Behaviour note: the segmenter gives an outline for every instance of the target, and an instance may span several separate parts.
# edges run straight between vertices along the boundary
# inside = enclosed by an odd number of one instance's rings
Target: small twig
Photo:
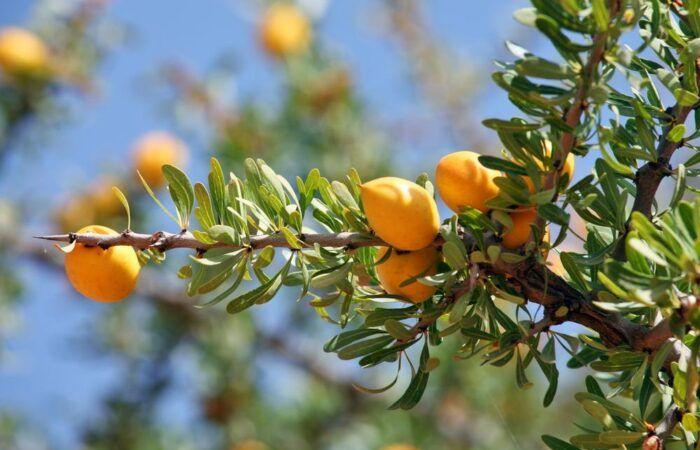
[[[678,424],[682,419],[682,411],[676,407],[671,407],[666,413],[659,423],[651,430],[649,432],[648,436],[644,439],[642,448],[645,450],[659,450],[663,449],[665,440],[669,438]]]

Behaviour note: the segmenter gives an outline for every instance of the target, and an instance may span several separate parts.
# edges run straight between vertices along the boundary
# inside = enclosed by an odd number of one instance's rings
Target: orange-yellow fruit
[[[129,246],[116,246],[105,249],[98,247],[87,247],[81,244],[76,244],[73,250],[66,255],[65,266],[67,277],[74,288],[83,295],[95,301],[102,302],[113,302],[121,300],[131,294],[135,287],[141,267],[134,249]],[[92,225],[80,229],[78,233],[118,234],[113,229],[98,225]]]
[[[418,448],[410,444],[392,444],[384,446],[380,449],[382,450],[419,450]]]
[[[70,199],[65,203],[60,205],[55,211],[53,215],[54,223],[59,230],[65,232],[72,232],[94,221],[96,217],[96,211],[92,199],[84,195],[80,195]]]
[[[567,186],[569,185],[573,178],[575,167],[575,156],[573,153],[569,152],[561,170],[561,174],[562,178],[567,173]],[[552,153],[552,143],[548,140],[544,140],[544,147],[545,155],[549,157]],[[527,185],[531,193],[535,193],[535,188],[534,184],[530,178],[526,176],[524,178]],[[537,164],[541,169],[543,167],[542,163],[538,160],[536,160]]]
[[[489,211],[485,202],[498,195],[499,189],[494,182],[494,178],[500,176],[500,172],[484,167],[478,160],[479,154],[469,151],[459,151],[447,155],[440,160],[436,168],[436,186],[441,197],[448,207],[457,213],[461,212],[466,205],[484,212]]]
[[[415,183],[396,177],[383,177],[368,182],[361,185],[361,197],[365,214],[371,227],[377,236],[392,246],[401,250],[419,250],[429,245],[436,237],[439,231],[440,221],[436,203],[427,190]]]
[[[261,43],[268,53],[277,57],[282,57],[300,53],[307,49],[310,44],[312,36],[311,26],[308,19],[298,8],[291,4],[279,2],[274,4],[268,8],[261,21],[259,30]]]
[[[537,218],[537,213],[535,209],[527,209],[529,210],[518,211],[510,213],[513,224],[512,228],[504,233],[502,236],[502,243],[504,247],[511,249],[522,246],[530,240],[532,236],[531,224],[533,224]]]
[[[420,250],[409,252],[401,252],[394,249],[389,257],[383,262],[376,266],[377,277],[388,294],[404,296],[413,303],[419,303],[428,299],[435,292],[435,287],[426,285],[417,281],[401,286],[404,281],[416,276],[428,276],[436,273],[439,254],[433,245]],[[381,260],[390,248],[382,246],[378,252],[377,261]]]
[[[266,450],[269,448],[267,445],[260,441],[252,439],[248,439],[234,444],[231,448],[231,450]]]
[[[43,73],[47,70],[49,57],[48,51],[44,43],[33,33],[27,30],[16,27],[8,27],[0,31],[0,67],[5,73],[13,76],[30,75],[37,75]]]
[[[112,187],[118,184],[118,180],[111,177],[102,177],[92,184],[89,193],[89,197],[92,201],[96,212],[100,217],[109,217],[119,213],[122,211],[122,205],[112,189]]]
[[[135,169],[139,171],[143,177],[152,188],[159,188],[165,185],[166,180],[162,173],[162,166],[167,164],[174,165],[185,164],[187,157],[187,148],[183,142],[169,133],[160,131],[155,131],[146,134],[139,139],[134,146],[133,151],[133,162]]]

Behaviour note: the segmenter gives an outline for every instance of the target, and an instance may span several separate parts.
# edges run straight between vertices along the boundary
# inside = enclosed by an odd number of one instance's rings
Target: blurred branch
[[[479,71],[479,67],[474,67],[455,55],[447,52],[444,43],[437,42],[425,21],[417,2],[413,0],[385,0],[391,31],[397,42],[406,53],[406,61],[416,83],[423,91],[426,97],[438,111],[443,113],[448,123],[453,139],[461,145],[470,145],[476,148],[484,148],[486,143],[482,128],[472,115],[474,95],[479,86],[479,80],[476,75]]]

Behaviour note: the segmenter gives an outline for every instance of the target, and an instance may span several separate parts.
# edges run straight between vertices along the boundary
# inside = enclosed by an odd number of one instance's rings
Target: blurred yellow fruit
[[[73,250],[66,255],[65,266],[67,277],[74,288],[83,295],[95,301],[102,302],[113,302],[121,300],[131,294],[135,287],[141,267],[134,249],[129,246],[116,246],[105,249],[98,247],[87,247],[81,244],[76,244]],[[98,225],[92,225],[80,229],[78,233],[118,234],[113,229]]]
[[[427,190],[415,183],[396,177],[383,177],[368,182],[361,185],[361,196],[366,216],[370,226],[376,234],[380,238],[390,245],[401,250],[419,250],[429,245],[437,236],[440,224],[439,216],[436,204],[434,200]]]
[[[568,175],[567,187],[569,185],[573,178],[575,167],[575,156],[573,153],[569,152],[562,168],[561,169],[561,176]],[[545,139],[544,144],[544,151],[546,156],[550,157],[552,153],[552,146],[551,141]],[[535,193],[535,186],[530,177],[523,177],[531,193]],[[542,163],[538,160],[536,160],[537,164],[541,169],[543,167]]]
[[[134,168],[140,172],[143,177],[150,186],[155,189],[165,186],[166,181],[162,173],[162,166],[167,164],[174,165],[180,165],[185,163],[187,159],[187,148],[183,142],[169,133],[161,131],[154,131],[146,134],[139,139],[134,146],[133,151],[133,160]]]
[[[405,281],[418,275],[425,276],[436,274],[439,254],[436,248],[432,245],[418,251],[404,252],[393,250],[388,259],[376,266],[376,270],[379,281],[388,294],[406,296],[412,303],[419,303],[428,299],[434,292],[436,288],[414,281],[404,286],[400,285]],[[389,252],[389,247],[380,247],[377,257],[378,262]]]
[[[72,198],[65,203],[60,205],[55,211],[53,215],[54,223],[59,230],[63,232],[72,232],[94,221],[96,217],[96,212],[92,200],[87,196],[83,195],[79,195]]]
[[[412,445],[408,444],[391,444],[381,448],[381,450],[419,450],[418,448]]]
[[[447,155],[440,160],[436,168],[436,186],[440,196],[450,209],[458,213],[462,211],[465,206],[470,206],[484,212],[488,211],[485,202],[498,195],[499,189],[494,182],[494,178],[500,176],[500,172],[484,167],[478,160],[479,154],[469,151],[459,151]]]
[[[311,26],[308,19],[297,7],[290,3],[278,2],[269,7],[265,13],[260,24],[259,34],[262,45],[271,55],[278,57],[283,57],[299,53],[307,49],[310,44],[312,35]]]
[[[46,72],[48,67],[49,54],[45,44],[33,33],[27,30],[16,27],[8,27],[0,31],[0,67],[6,74],[14,76],[29,75],[38,75]]]
[[[102,177],[92,184],[88,194],[99,217],[108,217],[113,216],[122,211],[122,205],[118,198],[113,191],[112,187],[118,184],[118,180],[112,177]]]
[[[533,224],[537,218],[537,213],[535,209],[526,209],[526,210],[509,213],[513,223],[513,227],[502,235],[502,243],[505,248],[513,249],[522,246],[531,239],[531,224]]]
[[[230,450],[267,450],[269,447],[264,443],[257,440],[252,439],[248,439],[237,443],[232,446]]]

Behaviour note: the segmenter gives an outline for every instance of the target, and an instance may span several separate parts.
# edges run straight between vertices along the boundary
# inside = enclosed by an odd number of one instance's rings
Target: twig
[[[645,450],[660,450],[664,448],[664,443],[667,438],[671,436],[676,426],[682,420],[682,413],[680,409],[676,407],[671,407],[666,413],[659,423],[649,432],[648,436],[644,439],[642,448]]]

